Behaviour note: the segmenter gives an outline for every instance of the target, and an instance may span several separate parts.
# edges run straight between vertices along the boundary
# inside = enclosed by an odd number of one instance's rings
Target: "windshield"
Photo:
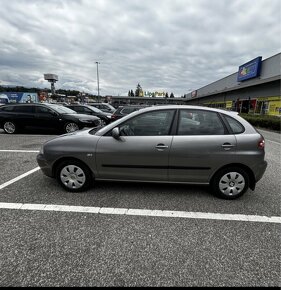
[[[91,110],[97,113],[103,113],[101,110],[95,107],[86,105],[86,107],[90,108]]]
[[[68,108],[61,105],[51,104],[45,104],[57,112],[61,114],[77,114],[76,112],[71,109]]]

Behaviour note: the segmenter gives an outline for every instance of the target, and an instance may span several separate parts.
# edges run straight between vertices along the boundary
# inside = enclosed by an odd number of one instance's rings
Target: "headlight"
[[[111,116],[105,116],[109,119],[111,119]]]

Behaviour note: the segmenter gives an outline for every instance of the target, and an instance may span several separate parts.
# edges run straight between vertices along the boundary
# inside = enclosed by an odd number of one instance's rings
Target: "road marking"
[[[207,213],[199,212],[172,211],[160,210],[135,209],[115,208],[95,207],[73,206],[59,205],[37,204],[9,203],[0,203],[0,209],[22,210],[58,212],[84,213],[91,214],[116,215],[135,216],[143,216],[156,217],[175,218],[198,219],[210,220],[233,221],[247,222],[270,223],[281,224],[281,217],[274,216],[272,217],[252,215],[232,214]]]
[[[281,143],[275,141],[269,140],[264,141],[267,142],[268,142],[276,144],[281,145]]]
[[[16,182],[37,171],[40,170],[40,167],[36,167],[36,168],[25,173],[5,183],[1,185],[0,186],[0,190]]]
[[[37,153],[40,151],[38,150],[0,150],[0,152],[6,152],[11,153],[9,152],[14,153]]]

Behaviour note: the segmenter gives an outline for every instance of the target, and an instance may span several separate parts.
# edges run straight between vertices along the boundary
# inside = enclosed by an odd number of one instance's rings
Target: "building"
[[[262,57],[258,57],[240,66],[238,71],[224,78],[185,95],[187,104],[194,105],[200,105],[223,108],[244,113],[265,114],[281,116],[281,94],[280,90],[281,86],[281,70],[281,52],[271,57],[262,61]]]

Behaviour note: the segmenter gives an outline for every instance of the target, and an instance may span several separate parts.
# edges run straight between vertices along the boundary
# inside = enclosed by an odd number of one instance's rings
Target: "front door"
[[[119,125],[120,139],[118,140],[109,135],[101,137],[97,145],[96,154],[96,161],[98,174],[98,178],[103,179],[135,180],[150,181],[164,181],[168,179],[168,165],[169,153],[173,137],[170,134],[175,111],[173,110],[163,110],[155,112],[146,112],[130,119]]]

